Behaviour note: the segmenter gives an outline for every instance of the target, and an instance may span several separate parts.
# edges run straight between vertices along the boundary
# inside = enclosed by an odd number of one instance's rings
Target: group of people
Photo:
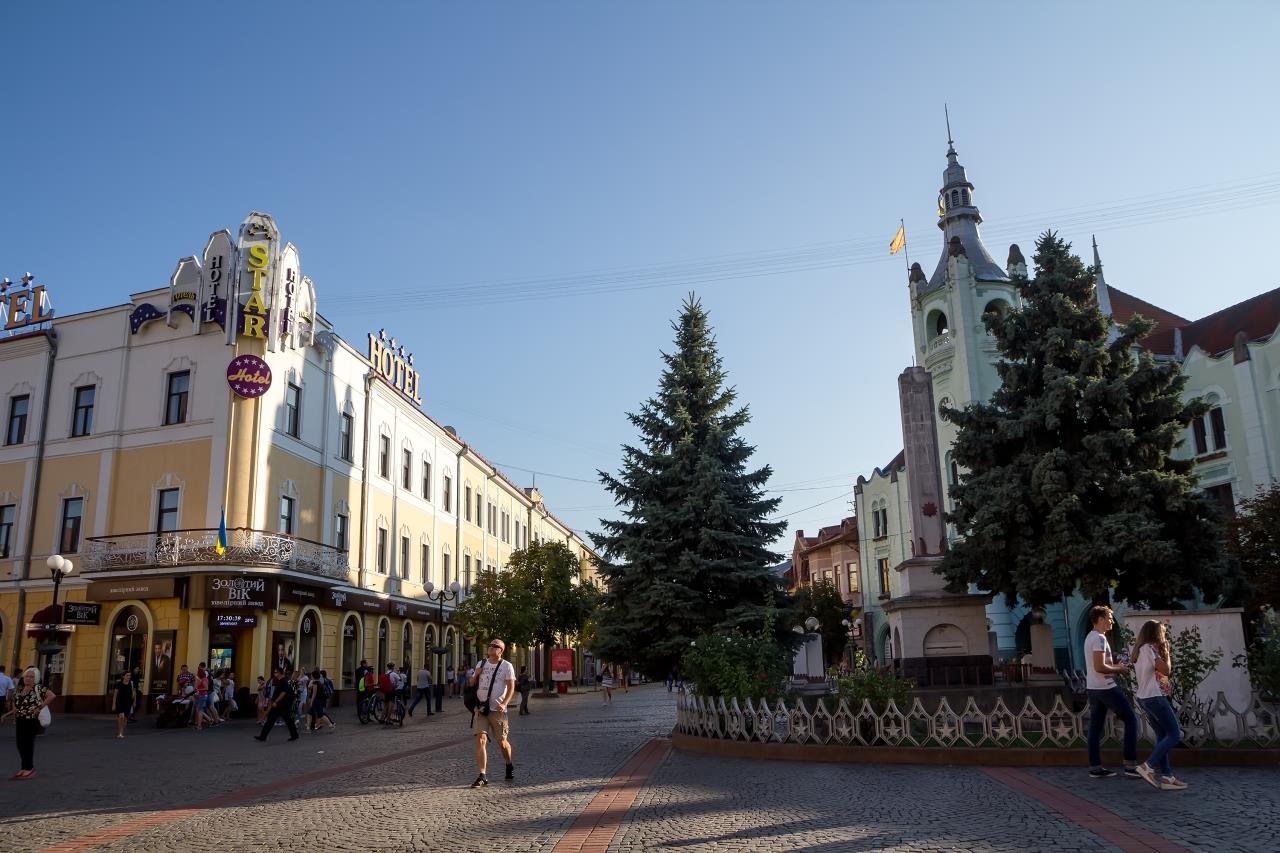
[[[315,668],[309,673],[299,668],[291,673],[281,666],[275,666],[270,681],[259,676],[256,695],[257,718],[262,727],[255,739],[264,742],[275,726],[282,725],[288,729],[290,742],[298,739],[298,726],[302,725],[309,733],[336,728],[336,723],[328,713],[328,706],[337,691],[326,670]]]
[[[186,664],[182,664],[176,682],[178,702],[191,702],[191,713],[189,724],[197,730],[203,730],[206,725],[212,727],[226,723],[239,709],[235,698],[236,688],[234,673],[228,668],[211,670],[202,661],[193,674]]]
[[[1111,608],[1100,604],[1092,608],[1089,615],[1092,629],[1085,639],[1086,685],[1089,707],[1087,746],[1090,776],[1097,779],[1115,777],[1116,772],[1103,766],[1100,747],[1107,714],[1112,713],[1123,722],[1123,774],[1127,777],[1144,779],[1159,790],[1183,790],[1188,785],[1175,776],[1169,762],[1169,754],[1181,739],[1179,723],[1170,699],[1171,690],[1169,680],[1172,670],[1166,624],[1150,619],[1139,630],[1132,651],[1118,659],[1113,654],[1106,635],[1116,623]],[[1117,684],[1114,676],[1127,673],[1132,667],[1136,676],[1135,696],[1156,736],[1154,747],[1145,763],[1137,763],[1138,719],[1124,689]]]

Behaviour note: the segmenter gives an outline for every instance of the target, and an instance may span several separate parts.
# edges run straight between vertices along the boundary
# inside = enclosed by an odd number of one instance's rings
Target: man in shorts
[[[471,787],[478,788],[488,785],[487,770],[487,743],[490,735],[497,741],[506,763],[506,780],[514,780],[514,768],[509,733],[507,707],[516,690],[516,675],[512,663],[501,659],[506,647],[501,639],[492,639],[487,648],[487,658],[477,666],[468,681],[476,686],[479,705],[475,715],[476,733],[476,757],[479,774]]]

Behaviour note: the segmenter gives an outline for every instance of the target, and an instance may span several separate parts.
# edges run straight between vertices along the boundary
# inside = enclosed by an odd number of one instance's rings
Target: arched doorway
[[[321,663],[319,647],[319,639],[321,626],[318,611],[310,608],[303,610],[299,622],[297,652],[297,666],[304,671],[309,672],[320,667]]]
[[[413,669],[413,626],[411,621],[406,620],[402,629],[402,645],[401,654],[402,666],[407,674]]]
[[[377,672],[380,674],[385,672],[387,663],[389,662],[389,624],[386,618],[379,619],[378,628],[377,665]]]
[[[107,681],[108,685],[118,680],[121,674],[144,668],[148,649],[149,619],[148,615],[140,606],[128,605],[118,611],[112,623],[107,672]]]
[[[360,659],[361,639],[360,619],[352,613],[345,618],[343,625],[341,647],[342,651],[341,660],[341,689],[352,689],[354,685],[354,673]]]

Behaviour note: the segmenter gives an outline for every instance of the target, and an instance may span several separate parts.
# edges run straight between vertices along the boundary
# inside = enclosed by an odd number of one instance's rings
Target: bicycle
[[[359,720],[361,724],[369,724],[373,718],[371,711],[371,706],[374,700],[373,698],[366,697],[358,700],[357,712]]]
[[[406,713],[405,706],[402,700],[397,696],[389,703],[383,694],[377,693],[370,701],[370,715],[382,724],[403,726]]]

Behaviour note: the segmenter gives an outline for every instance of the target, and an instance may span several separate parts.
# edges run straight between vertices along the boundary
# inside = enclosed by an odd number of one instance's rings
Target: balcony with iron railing
[[[335,547],[285,534],[242,528],[228,528],[226,548],[218,554],[218,529],[206,528],[157,533],[138,533],[86,538],[82,571],[86,574],[187,566],[209,566],[262,567],[301,572],[339,581],[348,581],[350,569],[347,553]]]

